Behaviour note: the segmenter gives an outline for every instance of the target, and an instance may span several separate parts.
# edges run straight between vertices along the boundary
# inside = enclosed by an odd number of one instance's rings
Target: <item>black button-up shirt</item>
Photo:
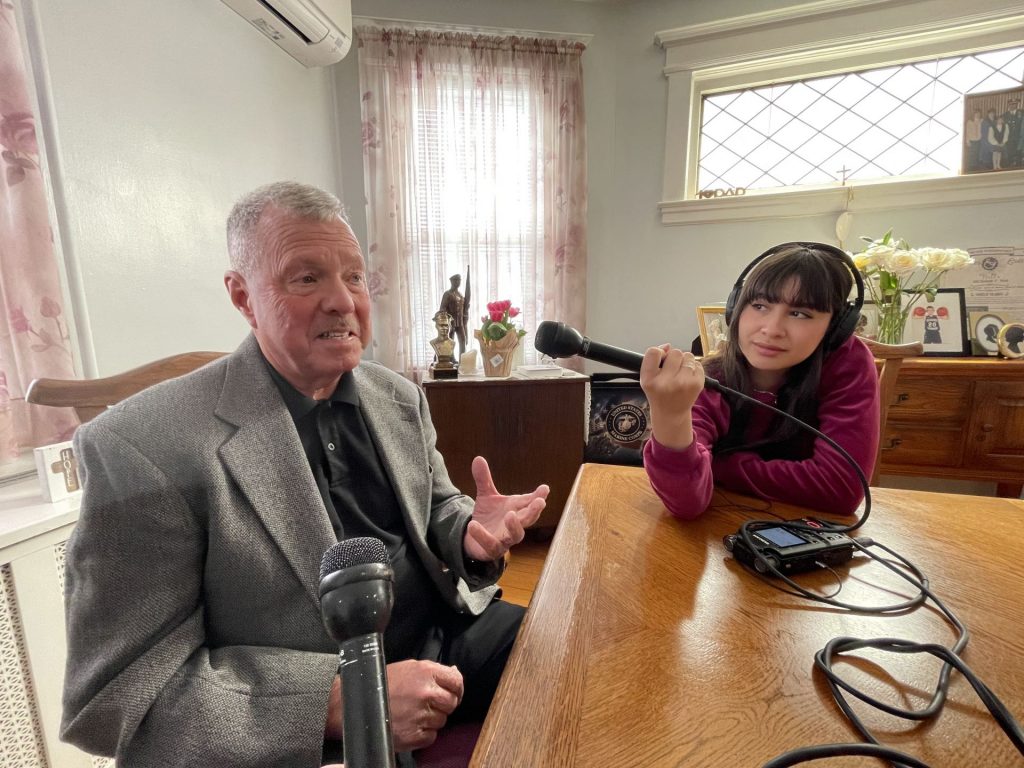
[[[388,662],[418,657],[443,604],[419,557],[411,545],[398,500],[363,417],[358,390],[352,372],[345,372],[329,399],[317,401],[299,392],[267,362],[268,368],[292,417],[331,524],[339,540],[364,536],[380,538],[386,546],[395,577],[394,588],[395,601],[390,622],[384,634],[385,655]]]

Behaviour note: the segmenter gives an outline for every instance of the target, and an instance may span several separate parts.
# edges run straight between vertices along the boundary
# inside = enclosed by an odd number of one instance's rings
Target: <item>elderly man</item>
[[[395,748],[402,753],[429,745],[450,715],[478,718],[487,710],[523,613],[494,597],[505,554],[544,509],[547,486],[517,497],[498,494],[484,458],[474,459],[475,503],[452,486],[438,451],[425,399],[418,387],[379,365],[359,361],[372,333],[364,258],[336,198],[313,187],[284,182],[256,190],[236,205],[228,221],[230,268],[224,279],[231,300],[253,331],[234,353],[188,376],[163,383],[127,400],[78,430],[75,440],[85,482],[80,521],[69,544],[67,580],[68,658],[61,737],[92,753],[116,756],[119,768],[187,766],[317,766],[338,756],[342,703],[335,646],[321,625],[317,587],[321,555],[341,538],[370,535],[385,541],[395,573],[395,605],[384,642]]]

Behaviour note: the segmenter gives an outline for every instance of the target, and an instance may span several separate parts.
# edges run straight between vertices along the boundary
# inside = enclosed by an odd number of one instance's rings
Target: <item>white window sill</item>
[[[995,202],[1024,201],[1024,169],[964,176],[854,185],[824,189],[750,193],[743,196],[705,199],[664,201],[658,204],[662,223],[668,225],[685,225],[740,222],[782,218],[803,218],[831,214],[837,215],[845,210],[856,212],[883,210],[925,208],[948,205],[985,204]]]

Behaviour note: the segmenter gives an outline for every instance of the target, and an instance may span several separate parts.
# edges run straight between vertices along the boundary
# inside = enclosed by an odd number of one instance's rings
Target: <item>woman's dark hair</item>
[[[749,395],[754,391],[749,363],[741,352],[738,341],[739,318],[746,306],[755,301],[790,304],[832,314],[832,320],[823,339],[828,339],[838,318],[847,304],[854,282],[849,267],[835,255],[806,246],[795,245],[764,258],[747,276],[734,309],[728,332],[728,342],[720,353],[706,359],[704,366],[709,375],[719,379],[724,384]],[[726,395],[731,411],[729,432],[714,446],[715,454],[739,449],[756,450],[764,458],[807,458],[813,448],[813,436],[788,419],[776,416],[768,433],[772,436],[755,443],[747,443],[743,437],[749,418],[750,409],[757,407],[744,400]],[[818,391],[825,354],[822,343],[808,358],[788,371],[785,381],[777,394],[777,407],[816,427],[818,423]]]

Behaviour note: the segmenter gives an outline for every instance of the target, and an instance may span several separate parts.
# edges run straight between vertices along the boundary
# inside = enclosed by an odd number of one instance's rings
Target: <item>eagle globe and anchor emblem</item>
[[[611,438],[617,442],[623,444],[637,443],[641,440],[647,429],[647,418],[642,408],[630,403],[621,403],[612,408],[607,415],[605,422],[606,431]]]

